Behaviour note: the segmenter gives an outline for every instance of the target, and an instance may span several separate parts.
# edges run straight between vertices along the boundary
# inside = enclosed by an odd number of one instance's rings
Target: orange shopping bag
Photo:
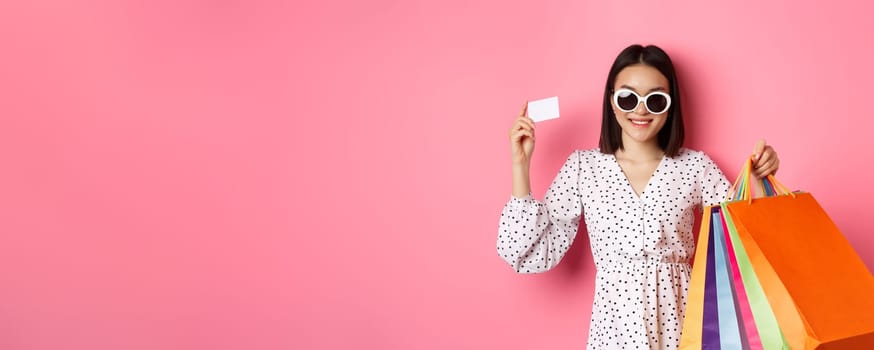
[[[790,193],[771,176],[764,184],[765,189],[782,189],[785,194],[766,198],[742,200],[724,204],[750,259],[788,343],[792,349],[874,349],[874,280],[864,263],[823,209],[809,193]],[[749,161],[742,175],[748,179],[740,187],[749,191]]]

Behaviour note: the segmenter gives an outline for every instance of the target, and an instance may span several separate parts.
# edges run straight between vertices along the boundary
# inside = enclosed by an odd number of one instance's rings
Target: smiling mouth
[[[634,126],[645,127],[649,125],[653,122],[653,119],[633,119],[629,118],[630,121]]]

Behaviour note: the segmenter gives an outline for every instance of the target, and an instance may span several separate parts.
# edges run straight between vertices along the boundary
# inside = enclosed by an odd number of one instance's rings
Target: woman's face
[[[623,132],[623,143],[631,140],[642,143],[657,142],[658,133],[665,123],[668,115],[667,110],[658,114],[649,113],[644,103],[640,103],[630,112],[625,112],[619,109],[611,94],[611,103],[615,117]],[[647,65],[635,64],[622,69],[616,77],[612,92],[622,89],[628,89],[643,97],[655,91],[659,91],[670,94],[668,79],[655,68]]]

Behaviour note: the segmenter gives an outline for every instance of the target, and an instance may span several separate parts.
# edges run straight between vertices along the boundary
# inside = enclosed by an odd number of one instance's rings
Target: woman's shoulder
[[[712,161],[708,155],[703,151],[691,149],[683,147],[680,150],[677,155],[673,158],[678,161],[693,162],[710,162]]]
[[[685,148],[681,148],[677,155],[673,157],[673,161],[687,168],[696,169],[702,172],[710,168],[716,167],[715,162],[703,151]]]
[[[573,152],[575,153],[582,157],[593,157],[604,156],[604,154],[600,152],[600,148],[590,148],[586,149],[577,149]]]
[[[571,154],[579,158],[578,159],[582,162],[588,163],[597,162],[601,161],[608,158],[613,155],[602,153],[599,148],[589,148],[587,149],[577,149]]]
[[[591,148],[589,149],[574,149],[568,156],[566,163],[571,163],[567,165],[580,169],[587,168],[591,168],[597,164],[602,162],[611,155],[601,153],[599,148]]]

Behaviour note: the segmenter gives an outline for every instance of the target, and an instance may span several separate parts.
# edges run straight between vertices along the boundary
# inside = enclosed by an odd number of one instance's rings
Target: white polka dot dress
[[[596,149],[572,152],[548,190],[542,203],[530,197],[518,198],[512,197],[502,210],[496,247],[499,255],[519,273],[538,273],[551,269],[561,260],[574,240],[582,214],[585,218],[596,269],[595,290],[587,349],[678,349],[691,270],[689,262],[695,250],[693,237],[694,210],[704,205],[716,204],[724,200],[730,184],[712,160],[701,152],[683,148],[676,157],[664,157],[640,196],[636,195],[613,154],[604,154]]]

